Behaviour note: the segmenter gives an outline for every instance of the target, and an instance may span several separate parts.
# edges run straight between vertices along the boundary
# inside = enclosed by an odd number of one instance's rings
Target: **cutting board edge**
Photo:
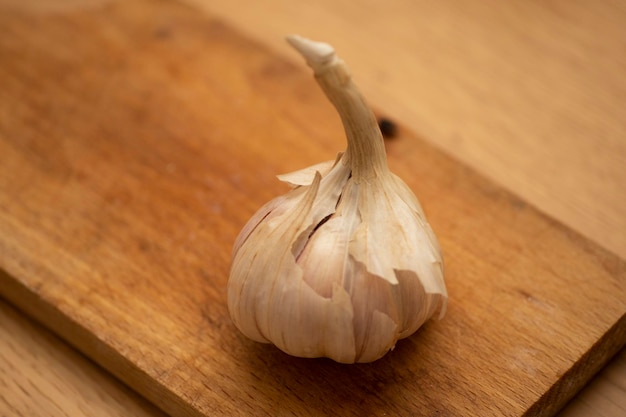
[[[86,328],[22,285],[20,280],[12,278],[4,269],[0,268],[0,297],[4,298],[7,302],[29,317],[53,332],[57,336],[91,360],[104,370],[112,375],[131,389],[168,414],[186,417],[205,417],[189,403],[177,395],[117,351]],[[144,381],[152,381],[148,386]]]
[[[163,385],[91,332],[25,287],[19,284],[19,280],[13,278],[0,267],[0,296],[28,316],[41,324],[131,389],[168,414],[186,417],[204,417],[201,411],[197,409]],[[568,403],[626,344],[626,312],[598,341],[545,393],[522,415],[542,417],[553,416]],[[146,379],[152,383],[145,384]]]
[[[18,278],[3,271],[0,266],[0,283],[5,281],[15,285],[5,291],[4,285],[0,286],[0,294],[19,309],[51,329],[63,339],[99,364],[116,377],[165,411],[171,413],[174,408],[172,404],[176,404],[175,415],[201,415],[193,406],[162,385],[155,379],[149,376],[150,385],[141,382],[147,374],[94,334],[90,333],[87,328],[76,322],[27,288],[20,285]],[[558,229],[574,235],[577,245],[584,245],[596,250],[610,254],[623,263],[622,259],[602,246],[568,227],[564,224],[533,205],[532,208],[542,216],[555,223]],[[470,168],[475,173],[480,176],[481,181],[492,184],[499,190],[506,191],[506,198],[510,197],[526,202],[518,195],[482,173]],[[624,315],[602,336],[576,364],[584,363],[587,355],[593,351],[597,344],[605,340],[610,332],[624,319]],[[565,395],[572,396],[596,373],[590,371],[575,389]],[[468,166],[432,142],[428,140],[428,146],[434,146],[439,152],[461,164]],[[565,385],[566,375],[577,369],[571,368],[559,380],[561,388]],[[601,364],[597,365],[598,370],[611,358],[612,354]],[[545,393],[535,404],[539,404],[548,393]],[[561,407],[568,400],[562,399]]]
[[[626,346],[626,312],[602,336],[571,368],[566,371],[552,387],[547,391],[524,413],[524,417],[543,417],[554,416],[614,357]]]

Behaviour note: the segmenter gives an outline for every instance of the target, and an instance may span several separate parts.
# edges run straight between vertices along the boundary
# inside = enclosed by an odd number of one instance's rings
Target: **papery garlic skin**
[[[409,336],[439,310],[441,318],[446,311],[447,294],[443,278],[443,261],[437,240],[426,220],[418,200],[405,183],[388,170],[382,137],[373,114],[352,82],[345,66],[335,55],[332,46],[291,36],[288,41],[303,54],[314,71],[318,82],[340,113],[348,139],[348,148],[338,159],[278,177],[296,187],[292,191],[269,202],[250,219],[235,242],[228,288],[228,308],[235,324],[247,337],[260,342],[270,342],[288,354],[303,357],[328,357],[341,363],[370,362],[380,358],[394,346],[397,340]]]

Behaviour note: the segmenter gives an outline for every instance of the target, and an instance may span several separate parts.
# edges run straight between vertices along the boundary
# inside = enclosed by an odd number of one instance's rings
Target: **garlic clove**
[[[316,79],[341,116],[348,141],[347,151],[339,154],[336,159],[278,177],[294,187],[289,193],[274,199],[259,209],[242,230],[235,243],[228,287],[228,307],[235,325],[252,340],[272,343],[289,354],[304,357],[328,357],[343,363],[375,361],[393,348],[397,340],[409,336],[439,310],[441,318],[445,312],[447,296],[443,275],[443,261],[437,240],[426,220],[418,200],[405,183],[388,170],[381,134],[374,116],[352,81],[344,63],[336,57],[331,45],[309,41],[300,37],[289,37],[288,41],[302,53],[314,71]]]

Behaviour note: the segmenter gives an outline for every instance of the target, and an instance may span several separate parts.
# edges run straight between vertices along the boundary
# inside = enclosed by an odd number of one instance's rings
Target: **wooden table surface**
[[[373,2],[357,7],[346,1],[322,1],[307,5],[277,0],[262,3],[190,0],[194,7],[222,17],[227,24],[293,60],[283,45],[282,34],[294,32],[330,41],[341,50],[370,101],[392,118],[520,196],[544,212],[626,259],[626,198],[623,193],[626,182],[626,82],[622,74],[626,72],[626,8],[623,2],[565,2],[509,4],[487,1],[465,7],[461,2],[436,3],[395,1]],[[0,414],[8,415],[159,415],[159,411],[46,331],[3,302],[0,309],[0,370]],[[561,414],[567,416],[587,415],[622,416],[626,410],[626,357],[624,350]],[[45,3],[1,0],[1,7],[25,8],[35,13],[60,13],[72,7],[99,7],[97,0],[72,0]]]

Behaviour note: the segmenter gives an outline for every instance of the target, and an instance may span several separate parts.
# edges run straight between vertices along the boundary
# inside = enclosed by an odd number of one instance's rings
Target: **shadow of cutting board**
[[[375,364],[344,366],[325,359],[307,360],[290,357],[270,346],[254,343],[240,335],[229,319],[225,299],[231,246],[240,228],[261,204],[287,190],[274,175],[330,159],[345,146],[340,121],[303,64],[296,67],[209,17],[168,0],[113,1],[81,10],[38,13],[8,8],[0,13],[0,170],[0,294],[51,329],[172,415],[494,415],[553,415],[626,341],[626,263],[557,223],[408,132],[387,143],[390,166],[417,193],[444,250],[450,305],[444,320],[431,322]]]

